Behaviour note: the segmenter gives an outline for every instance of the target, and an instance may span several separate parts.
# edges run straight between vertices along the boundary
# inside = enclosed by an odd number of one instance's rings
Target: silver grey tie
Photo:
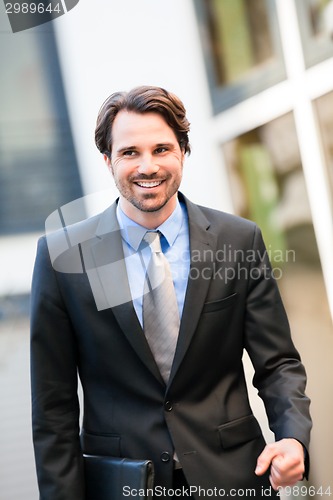
[[[170,373],[175,351],[179,330],[179,326],[180,322],[177,301],[169,264],[161,249],[160,238],[160,233],[156,232],[147,232],[143,239],[148,243],[151,249],[152,253],[147,270],[145,288],[143,298],[143,329],[149,345],[165,382],[167,383]]]

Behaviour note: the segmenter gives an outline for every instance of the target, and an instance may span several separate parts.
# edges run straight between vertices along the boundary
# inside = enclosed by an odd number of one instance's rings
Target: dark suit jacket
[[[175,357],[168,386],[164,384],[149,348],[131,302],[114,204],[103,213],[40,240],[32,287],[31,332],[32,404],[34,443],[41,500],[84,500],[82,453],[153,459],[156,471],[156,484],[171,488],[174,449],[177,454],[189,483],[204,488],[260,488],[269,486],[268,476],[257,478],[254,473],[257,458],[265,444],[260,428],[250,409],[242,364],[243,349],[247,349],[255,369],[254,384],[265,404],[270,426],[277,439],[294,437],[308,447],[311,422],[308,410],[309,400],[304,394],[306,376],[298,354],[291,340],[288,323],[276,283],[271,276],[269,264],[260,232],[255,224],[237,217],[195,205],[184,198],[189,218],[191,268]],[[82,383],[84,395],[83,421],[80,437],[77,389],[77,370]]]

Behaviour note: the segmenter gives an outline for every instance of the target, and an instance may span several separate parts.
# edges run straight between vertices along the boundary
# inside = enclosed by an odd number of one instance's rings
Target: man
[[[32,289],[31,344],[33,433],[39,486],[42,500],[84,500],[82,453],[152,459],[155,467],[155,485],[170,488],[190,485],[192,496],[211,496],[213,490],[231,496],[243,496],[245,489],[253,489],[260,498],[271,487],[271,497],[281,487],[293,484],[307,474],[307,454],[311,424],[308,399],[304,394],[306,375],[291,339],[287,319],[259,230],[255,224],[237,217],[193,204],[179,192],[185,155],[190,152],[188,136],[189,126],[182,102],[174,95],[158,87],[139,87],[127,93],[115,93],[107,99],[99,112],[96,130],[96,142],[119,190],[119,199],[103,213],[40,239]],[[243,349],[248,351],[255,369],[254,383],[263,399],[276,442],[266,446],[259,426],[249,405],[242,363]],[[158,298],[150,315],[156,321],[151,340],[148,299],[165,285],[169,271],[173,277],[167,288],[177,308],[170,315],[171,305],[160,313]],[[77,395],[77,371],[81,380],[84,396],[83,423],[79,437],[79,405]],[[149,285],[149,267],[160,258],[162,282]],[[166,361],[164,347],[174,344],[170,359]],[[161,242],[163,253],[152,248],[156,236]],[[158,348],[151,343],[162,338]]]

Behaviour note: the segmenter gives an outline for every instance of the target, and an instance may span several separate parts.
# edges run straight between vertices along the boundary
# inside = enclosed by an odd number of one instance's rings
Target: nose
[[[159,166],[157,165],[156,161],[152,155],[151,154],[147,155],[142,155],[138,168],[138,172],[142,174],[149,175],[155,173],[159,170]]]

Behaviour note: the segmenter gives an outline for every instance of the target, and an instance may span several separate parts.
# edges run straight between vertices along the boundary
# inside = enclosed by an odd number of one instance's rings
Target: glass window
[[[295,331],[299,331],[303,335],[312,335],[314,327],[331,330],[331,322],[325,286],[322,273],[304,176],[301,163],[293,114],[289,113],[226,143],[222,147],[230,179],[230,185],[236,213],[257,222],[261,228],[266,245],[283,298]]]
[[[328,177],[330,185],[332,196],[333,198],[333,116],[332,112],[333,108],[333,92],[331,92],[315,100],[314,104],[318,119],[324,153],[327,167]]]
[[[333,0],[296,0],[297,7],[305,61],[307,68],[323,60],[333,56]]]
[[[13,35],[5,32],[1,33],[2,42],[0,46],[0,64],[3,69],[0,82],[0,234],[5,234],[43,230],[45,218],[59,206],[81,196],[82,192],[63,90],[53,32],[49,24],[46,31],[37,28]]]
[[[274,3],[268,0],[195,0],[196,4],[204,47],[206,52],[205,56],[215,111],[220,111],[258,92],[284,78],[285,74],[282,60],[281,49]]]

